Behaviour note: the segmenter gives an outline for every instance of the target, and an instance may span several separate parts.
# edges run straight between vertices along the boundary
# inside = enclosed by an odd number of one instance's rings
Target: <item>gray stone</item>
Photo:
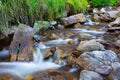
[[[88,51],[101,50],[105,50],[103,45],[100,43],[94,40],[89,40],[91,41],[81,41],[77,48],[77,50],[84,51]]]
[[[114,62],[116,63],[112,63],[111,65],[113,69],[110,75],[109,74],[109,79],[112,80],[120,80],[120,63],[118,62]]]
[[[80,74],[80,79],[78,80],[103,80],[103,77],[99,74],[95,72],[86,70],[83,70]]]
[[[76,61],[77,64],[85,69],[90,70],[94,70],[98,67],[102,65],[109,66],[113,63],[116,62],[120,61],[119,60],[119,59],[116,54],[112,51],[111,50],[107,50],[105,51],[99,51],[85,52],[79,56],[79,57]]]
[[[100,74],[104,75],[108,75],[110,73],[111,69],[111,67],[109,66],[100,66],[96,68],[95,71]]]

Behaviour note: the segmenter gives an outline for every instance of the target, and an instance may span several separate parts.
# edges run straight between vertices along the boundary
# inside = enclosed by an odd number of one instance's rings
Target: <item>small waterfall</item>
[[[41,51],[41,49],[46,48],[47,48],[47,47],[40,43],[40,44],[35,45],[35,50],[33,54],[33,59],[34,57],[33,61],[29,62],[1,62],[0,65],[0,74],[10,74],[14,76],[16,76],[22,79],[24,79],[26,76],[27,75],[35,73],[39,71],[42,71],[50,69],[55,69],[60,67],[60,65],[54,63],[49,61],[44,61],[43,58]]]

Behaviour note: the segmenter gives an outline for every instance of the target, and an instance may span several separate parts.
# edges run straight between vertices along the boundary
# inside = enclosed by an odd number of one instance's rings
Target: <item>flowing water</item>
[[[60,68],[60,65],[54,63],[49,61],[45,61],[43,60],[43,56],[41,52],[42,47],[43,48],[47,48],[42,44],[37,44],[37,47],[36,45],[35,50],[33,54],[33,61],[29,62],[1,62],[0,65],[0,74],[10,74],[14,76],[16,76],[20,78],[24,79],[27,75],[35,73],[39,71],[42,71],[50,69],[55,69]]]

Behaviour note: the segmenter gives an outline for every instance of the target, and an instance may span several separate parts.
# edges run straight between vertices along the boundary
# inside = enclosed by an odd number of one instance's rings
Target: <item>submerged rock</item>
[[[81,41],[77,48],[77,50],[84,51],[88,51],[101,50],[105,50],[103,45],[100,43],[95,41],[95,40],[92,40],[88,41]]]
[[[105,50],[107,51],[99,51],[85,52],[79,56],[79,57],[76,61],[77,64],[85,69],[90,70],[94,70],[100,66],[102,65],[106,66],[110,66],[112,63],[120,61],[119,60],[118,56],[117,58],[116,52],[115,54],[114,52],[110,50]]]
[[[99,74],[95,72],[86,70],[83,70],[80,74],[80,79],[78,80],[103,80],[103,77]]]

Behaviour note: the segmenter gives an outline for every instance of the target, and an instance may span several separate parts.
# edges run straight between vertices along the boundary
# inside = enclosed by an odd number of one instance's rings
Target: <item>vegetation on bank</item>
[[[90,3],[92,5],[96,7],[100,6],[104,6],[115,5],[117,4],[117,0],[91,0]]]
[[[0,0],[0,29],[5,29],[3,30],[9,29],[7,28],[11,25],[13,25],[21,23],[28,24],[32,26],[33,26],[34,22],[40,20],[47,20],[49,21],[59,19],[59,18],[67,16],[73,14],[86,11],[88,4],[88,3],[93,6],[101,6],[116,5],[117,1],[115,0]]]
[[[54,20],[62,17],[67,16],[68,13],[72,13],[72,11],[76,13],[86,10],[88,4],[87,0],[0,0],[0,25],[3,27],[0,27],[0,28],[4,28],[5,29],[10,25],[21,23],[28,24],[32,26],[36,20]]]

